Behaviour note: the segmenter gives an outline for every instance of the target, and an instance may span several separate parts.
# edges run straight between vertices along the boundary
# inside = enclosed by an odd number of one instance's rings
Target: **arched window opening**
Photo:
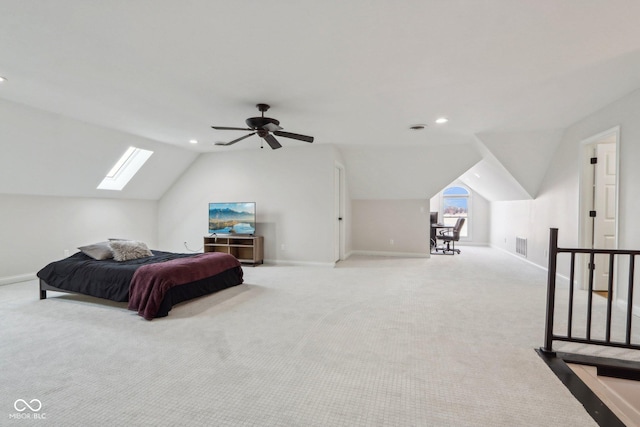
[[[468,237],[469,213],[469,204],[470,194],[468,190],[459,186],[447,187],[443,192],[443,201],[442,205],[443,219],[443,224],[454,226],[458,218],[465,218],[465,222],[461,230],[460,235],[462,237]]]

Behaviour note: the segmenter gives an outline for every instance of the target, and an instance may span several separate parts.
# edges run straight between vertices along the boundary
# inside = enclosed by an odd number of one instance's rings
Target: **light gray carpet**
[[[556,341],[553,348],[558,351],[584,354],[594,356],[627,360],[636,362],[640,362],[640,351],[613,347],[588,345]],[[586,331],[588,307],[588,292],[576,289],[574,293],[574,303],[571,336],[579,338],[586,338]],[[591,339],[595,340],[606,341],[607,298],[594,294],[592,300]],[[562,283],[557,286],[556,297],[559,302],[556,306],[554,325],[554,334],[561,336],[568,336],[568,309],[569,291],[567,283]],[[623,344],[626,340],[626,305],[619,304],[614,298],[612,302],[610,341]],[[632,316],[631,343],[635,345],[640,345],[640,329],[638,325],[640,318]]]
[[[0,425],[29,425],[29,420],[10,419],[16,399],[40,399],[45,420],[32,420],[33,425],[85,426],[89,425],[326,426],[590,426],[597,425],[533,350],[543,344],[546,272],[491,248],[465,247],[461,256],[435,256],[430,259],[352,257],[335,268],[271,266],[245,267],[246,284],[175,307],[168,317],[147,322],[123,306],[85,297],[57,295],[40,302],[36,281],[0,286]]]

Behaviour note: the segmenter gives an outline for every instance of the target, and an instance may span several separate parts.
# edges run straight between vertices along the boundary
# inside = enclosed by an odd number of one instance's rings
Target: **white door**
[[[597,161],[594,173],[594,209],[597,215],[593,219],[593,248],[600,249],[615,249],[616,243],[616,143],[598,143],[595,148]],[[609,274],[609,255],[595,255],[594,290],[607,290]]]

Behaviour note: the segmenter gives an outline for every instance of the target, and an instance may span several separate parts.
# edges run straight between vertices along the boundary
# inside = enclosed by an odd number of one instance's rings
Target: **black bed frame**
[[[47,298],[47,290],[62,292],[73,294],[80,294],[75,292],[74,292],[58,288],[57,288],[46,283],[43,279],[39,279],[39,284],[40,298],[41,300]]]
[[[222,272],[214,276],[170,288],[167,292],[155,317],[166,317],[173,306],[182,302],[210,294],[241,284],[237,282],[237,275],[234,268]],[[44,280],[39,279],[40,300],[47,299],[47,290],[78,295],[87,295],[77,292],[61,289],[48,284]],[[105,299],[96,296],[88,295],[100,299]]]

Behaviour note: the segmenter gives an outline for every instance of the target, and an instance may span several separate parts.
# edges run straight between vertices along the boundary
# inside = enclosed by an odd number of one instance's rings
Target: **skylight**
[[[122,190],[154,152],[134,147],[129,147],[127,150],[110,170],[97,188],[104,190]]]

